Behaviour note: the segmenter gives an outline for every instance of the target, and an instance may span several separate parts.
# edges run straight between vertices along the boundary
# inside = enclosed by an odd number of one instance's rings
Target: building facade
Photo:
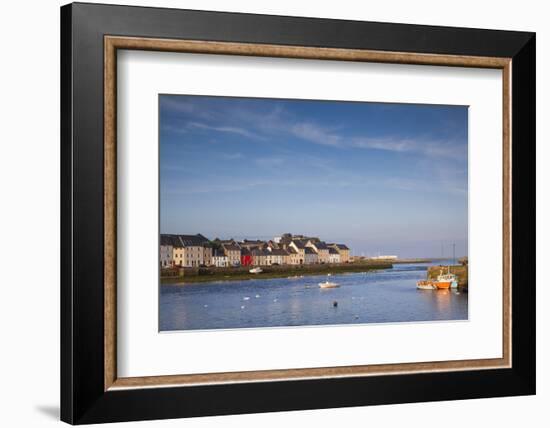
[[[286,250],[280,249],[269,248],[268,251],[270,252],[271,256],[271,264],[282,265],[289,264],[288,261],[289,254]]]
[[[321,241],[317,241],[309,240],[306,246],[313,249],[317,254],[318,256],[318,263],[329,263],[329,248],[325,242]]]
[[[241,260],[240,262],[242,266],[250,266],[253,264],[253,260],[251,252],[248,249],[244,248],[242,249],[241,250]]]
[[[304,242],[300,240],[294,240],[290,242],[289,247],[295,250],[298,255],[298,263],[296,264],[304,264],[305,262],[305,251],[306,247]]]
[[[287,264],[294,265],[300,265],[300,257],[298,253],[293,247],[290,247],[286,250],[288,254],[287,259]]]
[[[332,244],[329,246],[337,250],[340,255],[341,261],[339,262],[344,263],[348,263],[350,260],[350,251],[349,249],[346,245],[342,244]]]
[[[306,247],[304,250],[304,263],[307,264],[314,264],[318,263],[318,256],[314,249],[310,247]]]
[[[219,267],[242,266],[299,265],[321,263],[346,263],[351,262],[350,250],[346,245],[333,243],[327,244],[316,237],[307,237],[303,235],[293,235],[286,233],[279,237],[270,241],[254,240],[245,240],[238,242],[232,239],[223,241],[217,238],[213,242],[201,234],[191,235],[161,234],[160,239],[160,245],[159,258],[160,268],[214,266]]]
[[[223,244],[222,247],[226,256],[228,257],[228,261],[230,266],[239,266],[241,263],[241,248],[237,245],[234,243],[226,243],[228,244]]]
[[[329,247],[329,263],[340,263],[341,257],[340,259],[340,255],[336,249],[331,247],[330,249]]]
[[[219,250],[215,251],[214,251],[211,258],[213,266],[222,268],[231,266],[229,264],[229,260],[228,258],[223,251]]]
[[[267,250],[260,249],[256,249],[251,251],[253,263],[254,266],[270,266],[271,264],[271,253]]]
[[[173,244],[180,242],[174,236],[161,235],[160,242],[160,268],[169,268],[175,265],[174,254],[174,249]]]

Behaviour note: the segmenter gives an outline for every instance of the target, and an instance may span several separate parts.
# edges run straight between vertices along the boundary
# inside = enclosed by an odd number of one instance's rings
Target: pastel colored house
[[[241,260],[240,262],[242,266],[250,266],[253,264],[253,260],[251,252],[247,248],[243,248],[242,250],[241,248]]]
[[[304,260],[305,264],[314,264],[318,263],[318,256],[314,249],[310,247],[305,247],[304,252]]]
[[[269,266],[271,263],[271,255],[269,251],[267,250],[259,249],[255,249],[251,251],[253,263],[254,266]]]
[[[348,247],[346,245],[342,244],[330,244],[331,247],[336,249],[340,255],[341,259],[341,263],[348,263],[350,260],[350,251]]]
[[[341,260],[340,254],[335,248],[329,247],[329,263],[340,263],[340,259]]]
[[[294,240],[290,242],[289,247],[294,249],[298,254],[298,258],[299,262],[298,264],[304,264],[305,262],[305,256],[306,242],[305,242],[301,240]]]
[[[209,266],[213,265],[212,261],[213,247],[209,244],[205,244],[203,248],[203,261],[204,265]]]
[[[228,267],[229,265],[229,260],[228,258],[223,251],[218,249],[219,250],[214,250],[212,254],[212,264],[216,267]]]
[[[175,263],[174,258],[174,244],[179,244],[179,238],[169,235],[160,235],[160,268],[168,268],[174,266]]]
[[[222,244],[222,247],[226,256],[228,257],[228,260],[229,266],[239,266],[241,263],[241,248],[237,245],[234,243],[229,243],[225,244]]]
[[[322,264],[330,262],[329,261],[329,248],[325,242],[321,241],[317,241],[309,240],[306,246],[313,249],[317,254],[318,256],[318,263],[322,263]]]
[[[270,259],[267,260],[269,261],[271,265],[274,264],[281,265],[288,264],[288,257],[289,255],[287,251],[282,249],[275,249],[270,247],[268,250],[270,254]]]
[[[300,256],[298,252],[292,247],[288,247],[286,251],[287,251],[288,254],[287,259],[287,264],[294,265],[299,265],[300,263]]]
[[[198,267],[205,264],[205,245],[209,243],[209,240],[201,234],[194,235],[177,235],[182,243],[183,249],[183,258],[184,262],[183,266],[188,267]]]

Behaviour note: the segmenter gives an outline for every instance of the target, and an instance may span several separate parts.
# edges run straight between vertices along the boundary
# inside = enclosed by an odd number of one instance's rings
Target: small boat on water
[[[258,274],[263,272],[263,271],[260,267],[256,267],[256,268],[251,269],[248,271],[252,274]]]
[[[434,283],[437,289],[443,289],[456,288],[458,287],[458,283],[457,276],[454,274],[450,273],[450,269],[448,266],[448,271],[445,275],[441,269],[440,275],[439,275]]]
[[[435,284],[434,286],[434,281],[428,280],[419,280],[421,281],[417,281],[417,288],[423,290],[432,290],[436,288]]]
[[[336,288],[340,287],[340,285],[334,282],[329,281],[328,278],[329,277],[332,275],[330,274],[327,275],[327,280],[318,284],[320,288],[325,289],[332,288]]]

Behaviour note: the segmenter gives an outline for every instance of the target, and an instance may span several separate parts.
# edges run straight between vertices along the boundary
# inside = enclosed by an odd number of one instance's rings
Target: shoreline
[[[265,279],[290,278],[304,276],[317,276],[330,274],[351,273],[356,273],[389,269],[393,268],[393,263],[385,263],[381,262],[373,263],[372,262],[366,263],[353,263],[342,265],[319,265],[303,266],[287,269],[289,268],[272,267],[268,266],[262,267],[263,272],[259,274],[252,274],[248,272],[249,268],[239,268],[233,272],[227,270],[219,273],[209,273],[168,277],[160,277],[160,284],[170,286],[183,286],[191,284],[220,282],[239,281]]]

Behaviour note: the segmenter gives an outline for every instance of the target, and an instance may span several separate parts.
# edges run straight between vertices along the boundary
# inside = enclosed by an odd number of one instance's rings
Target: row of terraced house
[[[192,235],[168,234],[160,234],[160,268],[181,267],[193,267],[210,266],[219,267],[252,266],[292,265],[313,264],[346,263],[350,262],[350,250],[345,244],[327,243],[316,237],[310,237],[286,233],[269,241],[257,240],[247,240],[237,241],[233,239],[225,240],[216,239],[212,241],[200,234]]]

